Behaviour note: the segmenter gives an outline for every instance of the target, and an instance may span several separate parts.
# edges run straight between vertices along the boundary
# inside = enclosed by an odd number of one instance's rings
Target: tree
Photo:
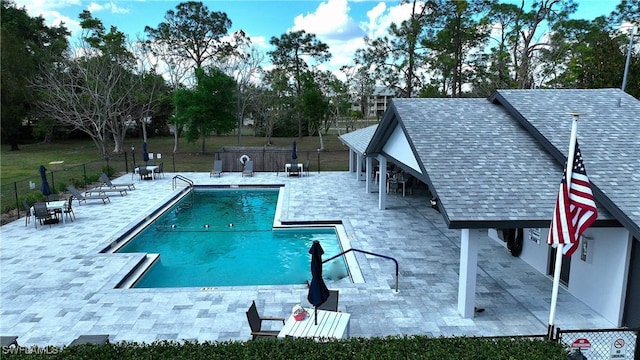
[[[402,4],[411,3],[411,13],[409,19],[404,21],[399,25],[392,23],[388,31],[388,35],[381,38],[373,39],[365,37],[366,48],[357,50],[356,55],[356,64],[360,64],[374,72],[374,77],[380,81],[383,86],[393,89],[401,97],[410,97],[423,85],[426,69],[422,68],[426,61],[429,49],[421,45],[422,41],[433,30],[430,26],[433,12],[432,1],[426,2],[415,0],[411,1],[403,0]]]
[[[167,65],[163,67],[167,70],[174,91],[186,86],[188,88],[194,86],[197,79],[189,78],[194,73],[193,68],[201,68],[207,64],[212,65],[232,55],[237,53],[237,48],[246,44],[249,40],[243,31],[238,31],[229,36],[227,36],[232,23],[225,12],[209,11],[208,7],[201,2],[185,2],[177,5],[175,10],[169,10],[165,15],[165,21],[160,23],[156,29],[146,25],[145,32],[150,38],[145,43],[149,49]],[[173,127],[174,139],[174,153],[179,150],[179,137],[184,125],[179,120],[185,118],[175,113],[170,121]]]
[[[69,33],[63,25],[55,27],[48,27],[44,25],[44,19],[40,17],[30,18],[24,8],[19,9],[10,1],[1,0],[0,4],[1,8],[0,15],[1,47],[0,51],[1,81],[1,122],[2,142],[9,142],[12,150],[19,150],[18,143],[23,122],[27,122],[38,100],[37,95],[31,88],[31,83],[40,76],[40,63],[55,63],[64,58],[68,50],[68,43],[66,39]]]
[[[218,57],[223,57],[231,53],[235,47],[228,41],[222,38],[227,35],[232,23],[225,12],[210,11],[202,2],[191,1],[178,4],[175,11],[170,9],[165,16],[165,22],[161,22],[156,29],[146,25],[145,31],[151,40],[149,45],[158,50],[163,50],[158,53],[167,53],[177,58],[188,59],[194,62],[196,68],[202,68],[208,60]]]
[[[58,123],[86,133],[94,142],[101,156],[105,158],[109,156],[108,145],[113,144],[113,153],[121,153],[124,149],[123,145],[129,123],[151,115],[155,102],[159,100],[157,89],[164,83],[161,77],[135,73],[136,59],[128,49],[126,36],[114,27],[106,33],[100,20],[93,18],[90,12],[86,11],[80,14],[83,31],[82,42],[76,51],[77,57],[56,63],[47,64],[35,85],[42,97],[38,104],[40,114],[54,119]]]
[[[258,90],[254,84],[263,71],[261,67],[264,57],[257,49],[248,45],[238,49],[242,53],[236,55],[227,57],[221,64],[221,70],[235,79],[236,85],[236,107],[238,122],[238,145],[241,146],[242,130],[245,117],[248,112],[253,99],[258,95]]]
[[[331,56],[328,45],[321,42],[316,38],[314,34],[308,34],[303,30],[282,34],[280,38],[272,37],[270,43],[276,49],[268,52],[273,64],[291,76],[293,81],[293,88],[296,98],[300,98],[302,91],[302,83],[305,72],[309,70],[309,65],[305,59],[314,60],[318,62],[323,62],[329,60]],[[302,140],[302,121],[301,110],[298,103],[296,107],[296,114],[298,126],[298,138]]]
[[[203,69],[197,68],[195,74],[198,84],[194,90],[182,89],[177,90],[174,95],[174,102],[177,110],[178,116],[182,118],[187,127],[186,134],[187,141],[193,142],[200,138],[202,139],[202,153],[205,152],[205,138],[212,133],[223,134],[233,130],[236,124],[236,85],[233,79],[216,68],[210,68],[208,72]]]
[[[453,2],[444,0],[442,1],[434,1],[434,5],[435,25],[438,29],[434,37],[423,39],[422,44],[432,50],[431,64],[433,69],[439,69],[442,76],[442,88],[444,93],[448,94],[450,89],[451,97],[462,97],[462,85],[470,80],[470,76],[465,74],[465,69],[474,68],[470,64],[472,60],[472,52],[484,47],[489,35],[488,19],[487,15],[489,8],[486,2],[478,0],[472,1],[463,0]]]

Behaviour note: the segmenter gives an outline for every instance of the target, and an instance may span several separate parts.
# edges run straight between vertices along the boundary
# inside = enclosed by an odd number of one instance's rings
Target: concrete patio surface
[[[249,340],[250,332],[245,313],[254,299],[263,315],[288,317],[294,304],[308,306],[306,285],[202,288],[125,289],[114,288],[141,258],[142,254],[101,254],[101,250],[138,220],[149,214],[173,194],[172,173],[166,173],[164,178],[151,181],[132,180],[137,187],[126,196],[111,195],[111,203],[105,205],[100,201],[90,201],[79,206],[74,202],[75,221],[51,226],[25,227],[24,217],[0,228],[0,336],[18,336],[20,346],[67,345],[80,335],[109,334],[110,341],[151,342],[155,340]],[[457,312],[460,231],[447,229],[441,215],[430,207],[427,192],[417,190],[412,194],[389,194],[386,210],[379,210],[377,194],[365,192],[365,183],[349,172],[313,172],[303,177],[287,177],[283,174],[257,172],[251,177],[226,172],[220,177],[209,177],[209,173],[180,173],[198,184],[283,184],[288,192],[282,209],[284,218],[291,220],[342,219],[352,247],[393,257],[400,263],[399,292],[395,292],[394,264],[389,260],[362,254],[355,255],[366,283],[328,283],[328,288],[340,290],[339,309],[352,314],[349,335],[359,337],[379,337],[391,335],[468,336],[525,335],[546,333],[547,328],[552,281],[509,253],[504,245],[483,234],[481,238],[476,297],[477,306],[486,309],[471,319],[464,319]],[[557,307],[556,326],[565,329],[613,328],[611,324],[561,287]],[[131,173],[112,181],[118,183],[132,181]]]

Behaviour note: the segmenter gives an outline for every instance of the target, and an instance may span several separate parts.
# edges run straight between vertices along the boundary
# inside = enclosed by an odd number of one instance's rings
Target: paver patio
[[[20,345],[67,345],[80,335],[109,334],[112,342],[124,341],[151,342],[157,339],[179,340],[249,340],[250,332],[245,313],[254,298],[260,311],[266,315],[287,317],[295,304],[308,305],[306,285],[248,287],[148,289],[114,289],[116,285],[143,255],[137,254],[104,254],[98,253],[127,228],[159,206],[173,193],[172,174],[168,172],[163,180],[136,182],[136,188],[126,196],[112,196],[110,205],[95,200],[79,206],[74,201],[75,222],[25,229],[24,218],[0,227],[0,336],[17,335]],[[417,191],[404,197],[393,193],[387,198],[387,210],[378,210],[377,194],[366,194],[363,181],[356,181],[355,174],[344,172],[311,172],[310,176],[288,178],[282,174],[256,172],[251,178],[237,173],[225,173],[220,177],[209,177],[209,173],[180,173],[198,184],[283,184],[287,189],[282,215],[284,219],[297,220],[342,219],[352,247],[397,258],[400,267],[399,292],[395,294],[394,264],[389,260],[361,254],[356,255],[365,283],[328,283],[329,288],[340,290],[340,310],[351,313],[350,335],[361,337],[421,334],[432,336],[468,335],[475,336],[546,334],[551,293],[551,279],[539,273],[520,259],[512,257],[503,245],[483,235],[478,262],[477,306],[487,309],[472,319],[463,319],[457,312],[460,231],[447,229],[439,213],[429,207],[427,192]],[[615,327],[561,288],[557,308],[556,325],[564,329]],[[131,174],[112,181],[118,183],[131,181]]]

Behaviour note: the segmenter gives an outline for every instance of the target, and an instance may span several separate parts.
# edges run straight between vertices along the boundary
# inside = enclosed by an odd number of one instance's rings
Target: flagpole
[[[554,324],[557,301],[562,262],[563,251],[564,243],[557,244],[554,272],[551,303],[549,316],[548,331],[547,336],[548,340],[554,340],[554,330],[555,328]],[[575,156],[575,147],[577,135],[577,125],[580,113],[574,112],[568,114],[573,116],[569,148],[566,169],[566,177],[567,189],[570,189],[574,158]]]

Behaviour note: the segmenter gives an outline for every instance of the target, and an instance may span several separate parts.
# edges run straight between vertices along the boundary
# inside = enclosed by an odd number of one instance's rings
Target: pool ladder
[[[181,204],[179,207],[182,209],[186,208],[190,208],[192,206],[193,198],[193,189],[194,183],[192,180],[181,175],[177,175],[172,178],[173,189],[174,191],[177,187],[177,181],[180,180],[186,183],[187,183],[188,187],[187,188],[189,192],[189,201]]]

